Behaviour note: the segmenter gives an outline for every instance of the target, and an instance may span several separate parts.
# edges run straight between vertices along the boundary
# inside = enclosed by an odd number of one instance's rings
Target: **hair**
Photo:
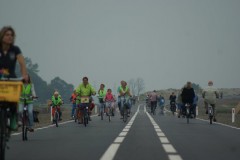
[[[107,92],[112,91],[111,89],[108,89]]]
[[[105,87],[104,83],[103,85],[102,83],[101,86]]]
[[[83,77],[82,81],[83,79],[83,81],[86,80],[88,81],[88,78],[87,77]]]
[[[3,38],[7,31],[11,31],[13,35],[13,41],[12,45],[14,45],[15,40],[16,36],[14,29],[10,26],[6,26],[2,27],[2,29],[0,31],[0,48],[2,48],[2,46]]]
[[[191,88],[192,86],[192,84],[189,80],[186,85],[187,88]]]

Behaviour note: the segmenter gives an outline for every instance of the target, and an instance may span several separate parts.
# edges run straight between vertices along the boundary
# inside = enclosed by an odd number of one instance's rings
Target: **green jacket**
[[[26,84],[28,85],[23,84],[22,87],[22,89],[21,98],[27,98],[26,102],[27,104],[32,103],[33,103],[33,102],[32,98],[28,98],[32,96],[32,85],[30,84]],[[24,103],[24,100],[23,99],[20,99],[20,103]]]

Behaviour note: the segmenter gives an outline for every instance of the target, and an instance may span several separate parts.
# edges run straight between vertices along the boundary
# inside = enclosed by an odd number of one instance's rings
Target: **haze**
[[[104,83],[111,88],[115,85],[119,85],[121,80],[127,80],[140,77],[144,79],[146,91],[155,89],[178,88],[182,87],[185,82],[190,81],[205,86],[209,80],[213,80],[216,87],[223,88],[240,88],[240,76],[239,72],[240,66],[240,0],[138,0],[34,0],[0,0],[0,27],[7,25],[11,25],[15,28],[17,35],[16,44],[21,48],[23,55],[31,58],[34,63],[38,63],[41,77],[48,82],[52,79],[57,76],[76,86],[80,83],[83,76],[88,76],[91,82],[98,86],[100,83]]]

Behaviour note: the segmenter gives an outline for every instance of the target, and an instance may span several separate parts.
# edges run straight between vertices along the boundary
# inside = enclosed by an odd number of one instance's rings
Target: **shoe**
[[[89,121],[92,121],[90,117],[89,116]]]
[[[100,114],[97,115],[100,116]]]
[[[59,121],[62,121],[61,117],[60,119],[59,117]]]
[[[82,124],[82,122],[78,122],[78,124]]]
[[[216,118],[214,118],[213,121],[216,122],[217,122]]]
[[[34,129],[32,128],[28,128],[29,133],[30,132],[34,132]]]
[[[208,114],[208,110],[206,110],[206,114]]]
[[[180,115],[178,115],[178,118],[180,118]]]

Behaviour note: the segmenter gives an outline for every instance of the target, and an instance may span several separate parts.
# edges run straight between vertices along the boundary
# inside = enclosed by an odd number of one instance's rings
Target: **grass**
[[[240,100],[238,99],[222,99],[224,100],[219,100],[216,105],[217,115],[216,113],[216,118],[218,122],[233,126],[240,128],[240,113],[235,115],[235,123],[232,123],[232,108],[235,108],[239,102]],[[202,99],[201,101],[200,99],[199,105],[198,103],[199,109],[199,113],[198,118],[206,119],[206,120],[208,119],[208,115],[205,114],[205,110]]]

